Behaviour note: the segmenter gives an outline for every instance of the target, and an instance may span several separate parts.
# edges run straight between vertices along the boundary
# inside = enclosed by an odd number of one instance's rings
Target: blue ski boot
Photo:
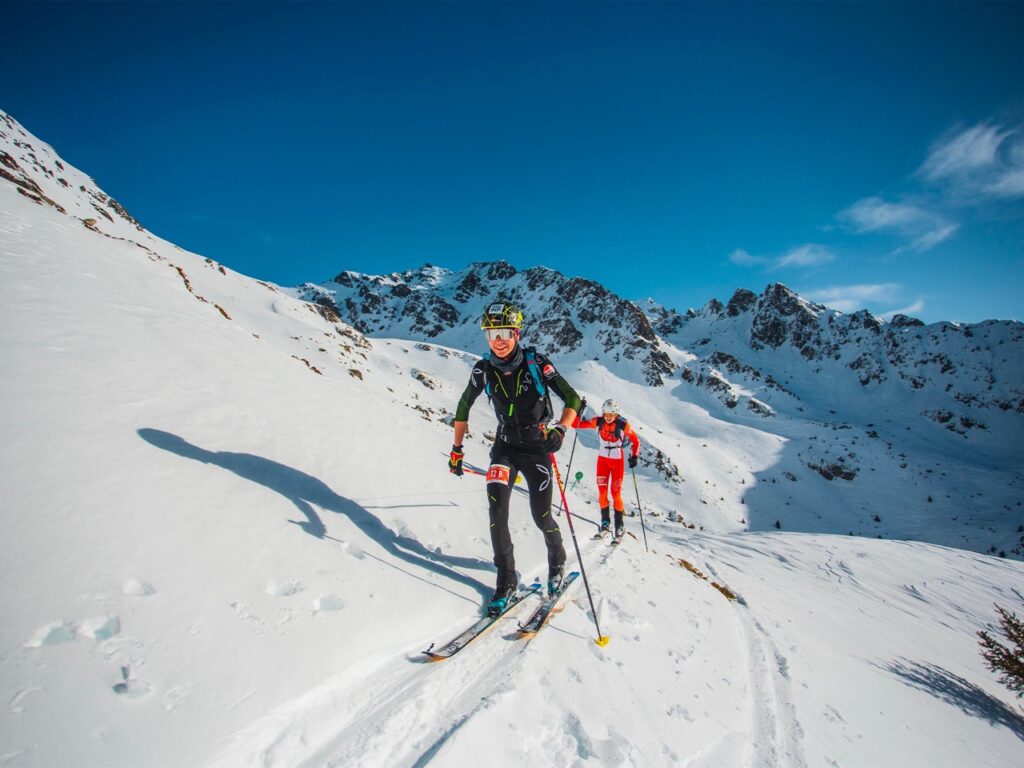
[[[515,596],[517,589],[516,585],[507,585],[509,586],[499,587],[489,601],[487,608],[487,612],[489,616],[497,616],[505,611],[509,603]]]

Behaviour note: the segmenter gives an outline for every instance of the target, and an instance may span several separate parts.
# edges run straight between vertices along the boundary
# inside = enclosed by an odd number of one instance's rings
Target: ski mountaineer
[[[599,438],[597,466],[597,481],[601,519],[600,537],[606,536],[610,529],[610,515],[608,493],[610,487],[615,514],[615,539],[620,540],[624,534],[624,507],[621,491],[624,476],[625,448],[627,439],[633,446],[628,461],[630,468],[635,468],[640,448],[640,440],[626,419],[621,416],[618,403],[613,399],[608,399],[602,405],[602,417],[585,420],[575,419],[572,426],[577,429],[597,429]]]
[[[499,615],[516,593],[518,581],[509,526],[509,507],[512,488],[521,472],[529,488],[529,504],[534,522],[543,533],[547,550],[549,595],[555,593],[563,580],[566,555],[558,522],[550,513],[554,479],[551,455],[560,449],[567,427],[574,422],[582,400],[545,356],[519,343],[523,313],[511,304],[499,302],[488,305],[480,321],[491,350],[473,368],[468,385],[460,398],[454,421],[454,440],[449,460],[449,472],[459,476],[463,474],[463,441],[467,431],[470,410],[481,392],[486,392],[498,420],[498,430],[490,455],[490,465],[486,476],[491,538],[497,575],[496,589],[488,604],[488,614]],[[558,422],[549,427],[553,415],[549,390],[554,390],[565,404]]]

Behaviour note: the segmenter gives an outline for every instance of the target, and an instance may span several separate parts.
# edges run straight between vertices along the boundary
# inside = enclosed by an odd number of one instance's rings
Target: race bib
[[[493,483],[498,483],[508,485],[511,473],[510,466],[495,464],[490,466],[486,476],[486,481],[488,484]]]

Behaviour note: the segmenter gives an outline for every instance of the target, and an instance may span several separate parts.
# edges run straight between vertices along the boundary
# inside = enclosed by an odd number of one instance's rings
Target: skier
[[[573,423],[581,404],[580,397],[545,356],[519,343],[523,313],[511,304],[499,302],[488,306],[480,321],[491,351],[474,366],[467,386],[460,399],[454,421],[454,440],[449,460],[449,472],[459,476],[463,474],[463,440],[468,430],[469,412],[480,393],[486,391],[498,420],[498,430],[490,455],[490,465],[486,476],[491,538],[497,575],[496,589],[488,605],[488,613],[496,615],[502,612],[516,592],[518,582],[509,527],[509,505],[512,487],[521,472],[528,486],[530,507],[534,522],[543,533],[547,549],[549,594],[556,592],[564,577],[565,551],[558,523],[550,513],[553,481],[551,455],[560,449],[567,427]],[[565,402],[558,423],[548,426],[553,417],[549,388]]]
[[[633,445],[628,460],[629,468],[635,468],[640,448],[639,438],[625,418],[621,417],[618,403],[613,399],[608,399],[602,405],[602,417],[584,420],[576,419],[572,426],[578,429],[598,429],[599,445],[597,464],[597,481],[601,518],[601,526],[598,536],[603,538],[610,530],[610,515],[608,493],[610,487],[615,514],[615,540],[620,540],[624,534],[624,507],[621,491],[624,476],[625,446],[627,440]]]

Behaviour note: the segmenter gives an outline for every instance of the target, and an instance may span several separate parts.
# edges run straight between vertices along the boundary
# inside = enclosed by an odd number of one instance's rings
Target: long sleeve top
[[[625,448],[627,441],[631,444],[631,455],[638,456],[640,448],[640,440],[626,419],[620,416],[611,422],[606,422],[602,415],[586,420],[577,419],[573,426],[578,429],[597,429],[599,439],[599,456],[615,459],[623,459],[625,455]]]

